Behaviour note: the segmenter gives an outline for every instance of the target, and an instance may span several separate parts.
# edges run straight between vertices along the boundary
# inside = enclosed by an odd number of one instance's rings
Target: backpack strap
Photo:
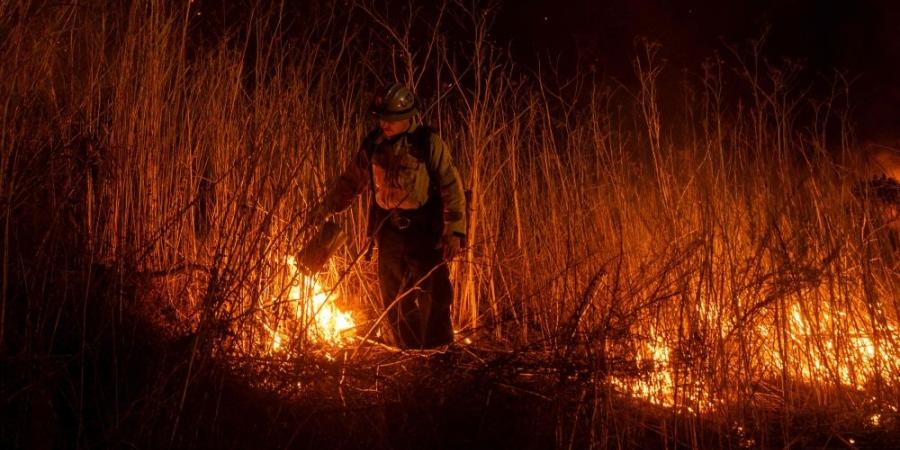
[[[365,152],[368,165],[370,196],[366,236],[372,238],[382,223],[384,212],[376,205],[374,174],[372,168],[372,160],[378,145],[381,130],[376,128],[367,134],[363,141],[363,149]],[[371,255],[372,247],[375,241],[370,241],[369,246],[365,252],[367,261]]]
[[[431,163],[433,149],[431,143],[431,137],[435,130],[429,126],[423,124],[418,126],[411,136],[411,154],[416,158],[425,164],[429,178],[429,197],[435,194],[440,196],[439,175]]]

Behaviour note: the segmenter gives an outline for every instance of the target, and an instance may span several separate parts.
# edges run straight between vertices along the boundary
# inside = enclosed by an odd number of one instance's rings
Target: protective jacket
[[[405,133],[389,138],[385,137],[380,130],[375,130],[367,136],[362,145],[333,186],[326,197],[326,206],[329,211],[338,212],[347,208],[356,196],[371,184],[373,188],[375,205],[382,211],[411,212],[424,207],[436,195],[440,197],[442,208],[443,234],[453,233],[464,236],[466,231],[465,210],[465,197],[460,177],[454,165],[448,148],[439,135],[427,127],[414,122]]]

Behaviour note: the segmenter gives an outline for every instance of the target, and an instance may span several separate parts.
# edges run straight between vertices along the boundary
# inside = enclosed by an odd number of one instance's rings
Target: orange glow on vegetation
[[[896,385],[899,381],[891,376],[900,370],[900,348],[896,347],[900,339],[900,328],[886,321],[875,325],[852,320],[851,314],[827,304],[818,304],[815,311],[806,310],[800,303],[793,303],[783,309],[783,320],[779,322],[779,310],[775,307],[770,314],[756,321],[756,325],[745,330],[748,336],[745,341],[752,344],[752,367],[759,372],[760,379],[778,380],[783,374],[796,381],[811,385],[850,388],[858,392],[866,392],[873,384]],[[640,339],[634,350],[635,365],[640,373],[630,377],[611,376],[611,383],[617,390],[655,405],[680,409],[694,413],[712,410],[730,398],[727,392],[716,391],[700,367],[672,356],[677,352],[677,339],[668,338],[664,332],[651,326],[646,336]],[[881,416],[876,414],[868,418],[873,426],[879,426]],[[717,315],[707,314],[706,320],[713,322]],[[886,405],[891,409],[899,408],[900,404]]]
[[[296,319],[309,322],[306,328],[309,339],[315,342],[326,342],[339,345],[343,343],[352,331],[355,325],[350,313],[341,311],[335,303],[336,293],[326,291],[316,279],[302,274],[297,267],[294,257],[287,257],[286,262],[290,270],[290,277],[293,281],[288,294],[288,300],[294,304]],[[315,318],[311,322],[307,318]]]
[[[329,346],[344,346],[354,336],[355,322],[350,312],[342,310],[337,304],[337,291],[328,291],[316,277],[306,275],[299,270],[294,257],[289,256],[285,258],[286,273],[282,279],[284,286],[275,286],[274,292],[281,294],[274,296],[272,303],[261,309],[262,325],[268,336],[267,353],[290,353],[298,345],[297,341],[304,338],[307,342]]]

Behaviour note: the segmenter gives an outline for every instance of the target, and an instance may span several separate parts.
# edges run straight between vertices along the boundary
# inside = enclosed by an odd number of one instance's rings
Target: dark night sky
[[[579,0],[521,0],[504,4],[495,31],[504,38],[512,40],[517,53],[521,56],[536,52],[557,52],[578,46],[615,70],[621,57],[627,59],[632,53],[632,43],[635,36],[646,36],[662,43],[670,59],[690,63],[721,48],[720,38],[731,43],[738,43],[759,36],[766,25],[771,28],[769,41],[772,53],[806,58],[809,63],[818,67],[844,66],[871,69],[880,64],[897,65],[887,58],[900,58],[900,2],[893,0],[719,0],[611,0],[601,1]]]
[[[660,56],[666,58],[669,73],[679,74],[681,68],[699,72],[701,62],[716,52],[726,56],[724,45],[745,45],[769,29],[764,57],[778,63],[785,57],[804,62],[812,79],[819,75],[830,76],[836,69],[856,79],[851,95],[859,133],[862,138],[893,139],[900,140],[900,0],[503,0],[490,35],[499,45],[510,47],[519,67],[533,68],[537,59],[556,58],[564,69],[579,61],[584,68],[592,64],[601,76],[612,77],[625,83],[634,80],[632,65],[636,37],[647,37],[661,44]],[[197,0],[203,9],[212,13],[226,9],[240,17],[248,15],[250,0]],[[438,2],[422,0],[382,0],[404,17],[410,1],[417,6],[434,6]],[[302,10],[303,1],[292,4]],[[493,0],[477,0],[486,3]]]
[[[560,56],[563,61],[579,60],[585,64],[593,63],[602,74],[625,80],[632,76],[631,60],[634,55],[634,39],[640,35],[662,43],[661,55],[666,58],[668,67],[696,70],[702,60],[717,51],[724,53],[723,43],[744,44],[757,37],[768,27],[769,31],[765,55],[772,62],[786,57],[801,61],[814,73],[829,74],[838,69],[858,78],[853,90],[861,136],[900,138],[900,70],[900,0],[615,0],[520,0],[505,2],[496,23],[495,34],[499,41],[509,41],[518,60],[527,65],[538,54],[547,57]]]

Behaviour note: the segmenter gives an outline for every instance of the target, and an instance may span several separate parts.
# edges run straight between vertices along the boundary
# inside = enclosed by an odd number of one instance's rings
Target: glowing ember
[[[880,426],[881,422],[881,415],[879,414],[872,414],[869,418],[869,420],[870,424],[874,427],[876,427]]]

